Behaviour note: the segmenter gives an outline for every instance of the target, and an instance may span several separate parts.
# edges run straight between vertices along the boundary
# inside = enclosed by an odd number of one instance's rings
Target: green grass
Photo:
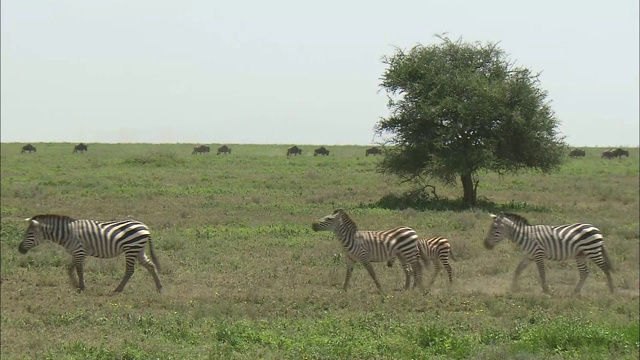
[[[639,354],[639,150],[632,148],[628,159],[600,160],[601,148],[586,148],[586,158],[568,159],[559,171],[549,175],[533,172],[501,177],[495,174],[480,174],[478,208],[470,209],[461,202],[462,189],[435,183],[438,199],[407,197],[409,188],[375,172],[378,157],[364,157],[365,146],[325,146],[332,152],[330,157],[312,157],[314,145],[301,145],[303,156],[286,158],[286,145],[231,145],[232,155],[191,155],[194,144],[90,144],[86,154],[72,154],[73,144],[37,143],[38,153],[20,154],[21,144],[2,143],[1,148],[1,346],[2,359],[194,359],[198,358],[277,359],[470,359],[637,359]],[[166,294],[157,294],[151,276],[140,266],[122,294],[112,294],[124,273],[124,259],[88,259],[85,268],[86,291],[80,294],[70,287],[65,269],[71,258],[58,245],[44,244],[23,256],[16,251],[27,227],[24,219],[43,212],[103,220],[133,218],[150,225]],[[402,225],[413,226],[420,235],[449,237],[457,261],[453,261],[454,284],[448,285],[443,274],[427,291],[399,291],[405,280],[401,268],[373,264],[386,295],[380,297],[366,271],[358,265],[347,293],[340,291],[345,273],[344,256],[333,234],[312,232],[310,223],[342,206],[363,229],[384,229]],[[518,293],[508,289],[521,253],[510,243],[501,244],[493,251],[485,250],[481,244],[490,223],[489,213],[509,210],[524,215],[533,223],[590,222],[601,228],[616,271],[613,275],[616,292],[609,294],[604,276],[593,263],[581,297],[571,295],[579,274],[574,261],[546,263],[551,295],[542,294],[535,265],[523,272]]]

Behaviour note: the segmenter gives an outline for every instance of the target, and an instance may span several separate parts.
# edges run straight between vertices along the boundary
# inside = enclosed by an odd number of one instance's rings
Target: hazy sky
[[[384,68],[380,57],[393,54],[395,47],[403,48],[440,42],[433,35],[447,31],[449,38],[468,41],[497,42],[515,63],[541,73],[541,87],[547,91],[568,143],[575,146],[639,146],[639,0],[596,1],[592,0],[484,1],[325,1],[273,0],[265,1],[157,0],[1,0],[1,142],[104,142],[314,144],[369,144],[375,141],[373,127],[380,118],[388,115],[386,94],[379,85]]]

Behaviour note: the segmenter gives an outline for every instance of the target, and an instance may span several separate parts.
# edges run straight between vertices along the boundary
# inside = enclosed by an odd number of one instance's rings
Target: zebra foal
[[[509,238],[523,249],[525,257],[516,268],[512,284],[512,289],[517,289],[519,276],[531,261],[535,261],[537,266],[543,292],[548,293],[549,289],[546,279],[544,259],[560,261],[571,258],[575,258],[579,270],[580,278],[573,292],[579,294],[589,273],[586,262],[589,258],[606,274],[609,290],[613,293],[614,289],[611,275],[612,265],[603,244],[603,236],[600,230],[591,224],[580,223],[552,226],[554,225],[530,225],[526,219],[518,214],[502,213],[498,215],[491,214],[493,221],[485,239],[484,244],[487,249],[493,249],[495,245],[505,238]]]
[[[443,267],[447,272],[449,283],[452,283],[452,268],[450,264],[450,257],[455,261],[448,238],[440,237],[433,237],[431,238],[419,238],[416,243],[418,250],[418,254],[423,263],[424,269],[428,268],[431,261],[434,261],[435,272],[429,282],[429,286],[432,286],[437,276],[441,271]],[[395,261],[395,257],[393,257],[387,261],[387,266],[392,267]]]
[[[414,288],[421,283],[421,271],[416,244],[417,235],[413,229],[408,227],[399,227],[383,231],[366,231],[358,230],[356,223],[351,219],[343,209],[337,209],[332,213],[312,223],[312,230],[317,231],[333,231],[343,247],[347,269],[343,289],[347,290],[354,266],[357,262],[361,262],[372,278],[380,293],[384,292],[372,267],[371,262],[383,262],[397,256],[403,265],[403,269],[405,273],[405,290],[410,287],[412,273],[414,278]]]
[[[81,290],[85,290],[84,273],[84,263],[88,255],[99,258],[113,258],[124,253],[126,258],[126,268],[124,277],[114,292],[121,292],[135,271],[135,265],[136,261],[140,262],[153,276],[158,292],[162,292],[163,288],[158,275],[159,264],[154,252],[148,227],[144,224],[135,220],[112,221],[78,220],[65,216],[56,215],[38,215],[28,219],[29,223],[25,236],[18,249],[20,253],[25,254],[32,248],[46,241],[51,241],[64,247],[72,257],[72,261],[68,269],[68,274],[73,284]],[[145,253],[145,247],[148,242],[152,261],[148,259]]]

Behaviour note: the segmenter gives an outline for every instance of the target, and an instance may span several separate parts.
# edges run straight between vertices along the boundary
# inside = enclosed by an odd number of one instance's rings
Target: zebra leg
[[[611,275],[612,267],[610,259],[609,259],[605,249],[603,247],[602,254],[602,259],[592,259],[596,264],[605,274],[607,278],[608,286],[611,293],[614,293],[614,289],[613,282]]]
[[[157,271],[155,264],[151,261],[148,258],[144,252],[145,251],[141,251],[138,255],[138,260],[151,274],[155,282],[156,288],[157,286],[157,291],[161,293],[163,292],[163,287],[161,284]]]
[[[133,274],[135,270],[135,268],[136,256],[132,254],[126,254],[126,267],[125,274],[122,280],[115,290],[113,291],[117,293],[122,292],[127,283]]]
[[[523,270],[529,265],[530,261],[528,258],[524,258],[518,265],[515,271],[511,287],[512,291],[518,291],[519,288],[518,283],[519,278]]]
[[[446,271],[447,271],[448,277],[449,282],[452,283],[452,267],[451,267],[449,262],[448,259],[446,259],[441,261]]]
[[[369,274],[372,278],[375,283],[378,290],[381,294],[383,293],[382,288],[379,282],[372,266],[370,262],[368,261],[364,262],[363,263],[364,267],[366,268]]]
[[[68,267],[69,275],[70,279],[74,287],[78,288],[80,291],[85,290],[84,274],[83,270],[83,266],[85,257],[80,255],[73,256],[72,262],[69,268]],[[77,273],[77,278],[75,277]]]
[[[346,292],[350,279],[351,278],[354,266],[354,262],[348,257],[347,256],[346,263],[346,267],[347,265],[345,280],[343,286],[343,290]]]
[[[574,294],[579,295],[586,279],[589,273],[586,263],[586,258],[585,256],[581,254],[576,256],[576,262],[579,270],[580,278],[574,290]]]
[[[542,288],[544,293],[547,294],[549,293],[549,289],[548,285],[546,281],[546,275],[545,271],[544,262],[542,258],[536,258],[535,260],[538,270]]]
[[[74,288],[78,288],[78,280],[76,274],[76,267],[74,263],[72,262],[68,267],[68,275],[71,283]]]
[[[412,266],[412,265],[408,264],[404,259],[401,259],[401,266],[405,275],[405,281],[404,290],[408,290],[411,284],[411,281],[412,273],[414,273]]]
[[[418,286],[423,289],[422,278],[423,274],[422,273],[422,264],[421,264],[419,259],[418,259],[412,263],[411,266],[413,270],[414,276],[414,284],[413,288],[419,287]]]
[[[434,272],[429,282],[429,287],[431,287],[433,285],[438,274],[441,272],[442,268],[441,264],[438,262],[434,262]]]

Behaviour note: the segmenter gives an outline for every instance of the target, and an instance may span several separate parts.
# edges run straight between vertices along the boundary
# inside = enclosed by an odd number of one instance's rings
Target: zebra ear
[[[39,225],[39,222],[37,220],[33,219],[25,219],[30,222],[30,225]]]
[[[498,216],[494,214],[490,214],[490,217],[493,218],[497,218]]]

